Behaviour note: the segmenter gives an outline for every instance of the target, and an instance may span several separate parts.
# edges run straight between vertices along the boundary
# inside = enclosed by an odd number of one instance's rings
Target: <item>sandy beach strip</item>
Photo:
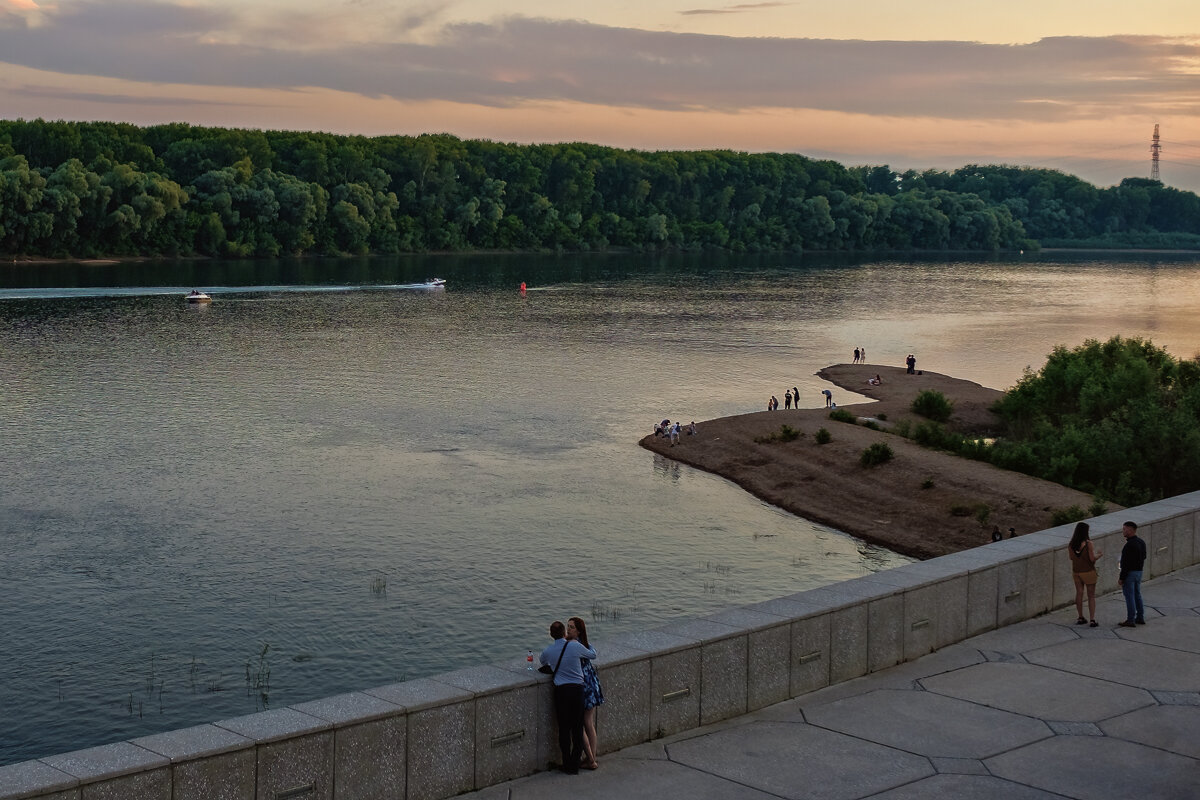
[[[827,408],[757,412],[699,422],[697,436],[682,435],[674,446],[668,439],[648,435],[640,441],[641,446],[669,458],[724,477],[767,502],[805,518],[908,555],[926,559],[989,543],[993,526],[999,526],[1007,538],[1010,526],[1018,535],[1049,528],[1053,511],[1075,505],[1085,509],[1093,502],[1090,495],[1050,482],[923,447],[898,435],[831,420]],[[1003,393],[971,382],[928,371],[910,375],[903,368],[838,363],[816,373],[837,386],[877,401],[840,406],[861,420],[885,418],[884,427],[905,419],[923,421],[908,409],[920,390],[938,390],[955,404],[948,428],[986,436],[1000,423],[989,408]],[[871,443],[885,441],[895,454],[890,462],[870,467],[861,466],[860,455]],[[792,442],[755,442],[780,431],[785,424],[805,434]],[[822,426],[832,434],[832,442],[818,446],[813,436]],[[883,379],[878,387],[866,382],[877,374]]]

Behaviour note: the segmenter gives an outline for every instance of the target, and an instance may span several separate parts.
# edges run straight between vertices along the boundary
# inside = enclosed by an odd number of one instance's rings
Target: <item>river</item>
[[[0,607],[6,655],[0,662],[0,765],[523,654],[544,644],[546,623],[575,613],[589,620],[593,640],[781,595],[904,563],[906,558],[781,512],[719,478],[655,457],[635,444],[659,419],[702,420],[761,409],[795,385],[811,407],[823,404],[815,371],[864,347],[870,362],[897,365],[912,351],[922,367],[1005,389],[1056,346],[1119,334],[1148,337],[1182,357],[1200,351],[1200,259],[1194,256],[1047,256],[832,261],[798,256],[484,256],[249,262],[0,265]],[[434,275],[448,279],[445,292],[394,288]],[[211,307],[188,307],[181,294],[196,286],[214,294]]]

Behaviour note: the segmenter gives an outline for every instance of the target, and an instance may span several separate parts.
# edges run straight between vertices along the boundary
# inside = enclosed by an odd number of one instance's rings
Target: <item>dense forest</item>
[[[180,124],[140,127],[129,124],[0,120],[0,253],[10,256],[73,257],[152,255],[260,256],[490,250],[723,249],[734,251],[992,250],[1074,242],[1105,246],[1200,247],[1200,196],[1134,177],[1104,190],[1056,170],[971,165],[954,171],[894,172],[886,166],[847,168],[835,162],[790,154],[722,151],[642,152],[585,144],[523,145],[461,140],[449,135],[363,137],[301,132],[209,128]]]

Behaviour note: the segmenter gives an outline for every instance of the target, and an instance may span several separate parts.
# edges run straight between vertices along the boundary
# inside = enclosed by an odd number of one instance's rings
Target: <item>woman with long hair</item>
[[[1072,567],[1072,573],[1076,591],[1075,603],[1078,616],[1077,625],[1089,624],[1093,627],[1097,627],[1095,616],[1096,599],[1095,594],[1098,575],[1094,563],[1102,556],[1102,552],[1096,550],[1089,536],[1089,525],[1080,521],[1076,526],[1068,547],[1068,552]],[[1090,622],[1083,617],[1083,597],[1086,588]]]
[[[596,708],[604,702],[603,692],[595,668],[590,660],[581,659],[584,682],[584,759],[580,766],[585,769],[597,769],[598,737],[595,721]],[[573,628],[577,640],[586,647],[589,647],[585,621],[578,617],[571,617],[568,623],[568,629]]]

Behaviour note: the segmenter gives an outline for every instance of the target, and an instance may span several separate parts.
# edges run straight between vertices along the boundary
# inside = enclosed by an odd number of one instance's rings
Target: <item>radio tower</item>
[[[1159,165],[1159,158],[1161,150],[1159,130],[1159,124],[1155,123],[1154,132],[1150,149],[1152,156],[1151,179],[1156,181],[1160,180]]]

